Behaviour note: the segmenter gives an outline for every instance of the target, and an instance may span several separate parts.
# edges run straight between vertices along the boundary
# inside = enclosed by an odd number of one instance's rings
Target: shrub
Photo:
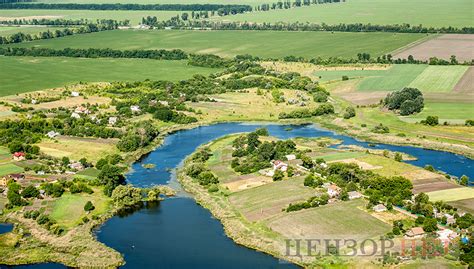
[[[439,120],[437,116],[427,116],[427,118],[426,119],[421,121],[420,123],[424,124],[425,125],[435,126],[439,124]]]
[[[349,80],[349,77],[345,75],[342,76],[342,81],[346,81]]]
[[[348,119],[356,116],[356,112],[354,108],[352,107],[348,107],[345,109],[344,116],[343,114],[344,119]]]
[[[95,209],[95,206],[91,203],[93,202],[89,201],[85,204],[84,209],[86,211],[91,211]]]
[[[385,126],[381,123],[378,125],[374,126],[374,127],[371,131],[375,133],[381,133],[379,134],[389,133],[389,127]]]

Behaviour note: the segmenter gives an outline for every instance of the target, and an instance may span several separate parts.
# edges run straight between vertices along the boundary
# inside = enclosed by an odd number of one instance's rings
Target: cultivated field
[[[474,59],[474,35],[460,34],[445,34],[410,47],[395,54],[393,58],[406,58],[410,55],[414,56],[415,59],[428,60],[432,57],[437,57],[443,59],[449,60],[452,55],[455,55],[458,61],[470,61]],[[472,9],[472,3],[471,5],[471,11]]]
[[[431,201],[439,201],[441,200],[446,202],[455,201],[474,198],[474,189],[469,187],[461,187],[457,188],[430,192],[426,193],[429,195]]]
[[[162,20],[167,20],[181,13],[178,11],[154,11],[150,10],[144,11],[123,11],[119,10],[115,11],[89,10],[28,10],[30,9],[18,10],[1,10],[0,15],[0,20],[10,20],[24,18],[22,19],[44,18],[57,19],[55,18],[74,19],[87,19],[91,20],[104,19],[112,19],[121,21],[129,19],[132,25],[136,25],[140,23],[142,18],[148,16],[155,16]],[[114,0],[113,3],[118,2]],[[75,0],[70,2],[76,2]]]
[[[218,18],[224,20],[258,22],[277,22],[281,21],[288,22],[310,22],[331,24],[348,23],[395,24],[408,23],[412,25],[419,25],[439,27],[448,26],[461,27],[474,25],[472,18],[473,3],[469,0],[432,1],[426,0],[413,1],[407,0],[386,0],[382,1],[364,0],[349,0],[343,3],[322,5],[315,5],[287,10],[278,10],[263,12],[255,12],[226,17]]]
[[[364,52],[370,53],[372,57],[388,53],[422,38],[425,35],[419,34],[367,33],[321,32],[296,32],[274,31],[212,31],[146,30],[117,30],[90,34],[70,36],[56,39],[44,40],[22,43],[14,46],[27,47],[35,46],[53,48],[57,49],[64,48],[92,48],[135,49],[182,49],[188,52],[216,54],[225,57],[230,57],[240,54],[249,54],[262,57],[282,57],[290,55],[309,57],[321,57],[325,58],[333,56],[350,58],[356,57],[357,53]],[[355,47],[347,45],[355,43]]]
[[[45,58],[39,57],[0,57],[0,67],[7,67],[0,72],[0,96],[10,95],[25,92],[48,88],[59,87],[70,84],[82,82],[125,81],[132,81],[149,79],[154,80],[170,80],[174,81],[189,78],[196,74],[208,74],[219,71],[219,69],[189,66],[186,61],[172,61],[141,59],[111,59],[107,58],[95,59],[50,57]]]
[[[53,31],[57,29],[63,29],[59,27],[53,27],[47,26],[49,27],[33,26],[24,26],[20,27],[14,26],[0,26],[0,36],[8,37],[9,36],[17,33],[20,32],[33,35],[37,34],[41,32],[49,31]],[[0,17],[0,22],[2,19],[2,17]]]
[[[453,206],[461,209],[471,213],[472,214],[474,214],[474,198],[470,198],[472,199],[466,199],[449,202],[449,204]]]
[[[271,229],[281,234],[287,238],[307,238],[312,239],[316,238],[321,239],[349,238],[357,240],[362,240],[379,236],[388,232],[391,230],[391,226],[383,222],[361,209],[364,208],[365,200],[357,200],[326,205],[321,207],[308,209],[289,213],[281,214],[279,217],[271,219],[268,224]]]

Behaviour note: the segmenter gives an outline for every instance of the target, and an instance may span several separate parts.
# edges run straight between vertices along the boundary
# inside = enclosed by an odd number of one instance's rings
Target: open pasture
[[[287,213],[283,213],[277,217],[271,219],[268,224],[270,228],[287,238],[307,238],[312,239],[316,238],[320,239],[349,238],[359,240],[371,238],[387,233],[391,230],[391,225],[385,223],[374,217],[365,211],[361,209],[364,205],[365,201],[360,199],[346,202],[340,202],[319,207]]]
[[[0,57],[0,82],[0,96],[14,95],[14,94],[49,88],[60,87],[69,84],[81,82],[126,81],[132,81],[149,79],[154,80],[170,80],[174,81],[189,78],[196,74],[202,74],[206,75],[217,71],[220,69],[189,66],[186,61],[175,61],[140,59],[111,59],[107,58],[95,59],[52,57]]]
[[[304,7],[285,10],[277,10],[262,12],[255,12],[217,18],[217,19],[224,20],[256,22],[307,22],[333,24],[346,23],[366,23],[387,25],[388,24],[400,24],[407,23],[411,25],[421,25],[435,27],[451,26],[460,28],[474,25],[472,18],[473,3],[469,0],[459,0],[437,1],[421,0],[417,1],[403,0],[386,0],[382,1],[366,0],[351,0],[342,3],[315,5],[308,7]]]
[[[422,38],[422,34],[367,33],[327,32],[255,31],[216,31],[168,30],[116,30],[82,35],[77,35],[54,39],[33,41],[15,45],[15,46],[28,47],[34,46],[58,49],[69,48],[99,48],[126,49],[181,49],[191,53],[214,54],[224,57],[231,57],[241,54],[248,54],[256,56],[278,58],[291,55],[311,58],[316,57],[340,57],[351,58],[356,57],[357,53],[364,52],[370,53],[372,57],[388,53]]]
[[[235,207],[250,221],[256,221],[269,218],[282,212],[282,209],[287,207],[289,203],[300,201],[316,195],[315,189],[303,186],[303,177],[274,182],[261,186],[234,193],[229,196],[230,203]]]
[[[60,158],[64,156],[68,157],[76,161],[84,157],[90,161],[96,161],[108,154],[118,153],[118,150],[115,146],[116,139],[114,139],[86,138],[80,138],[64,136],[60,136],[53,140],[49,140],[45,139],[41,142],[38,145],[43,153]]]
[[[461,62],[466,61],[470,61],[474,59],[474,34],[446,34],[435,38],[427,40],[412,46],[410,46],[394,54],[394,58],[406,58],[410,55],[414,56],[415,59],[424,60],[429,60],[429,58],[434,57],[449,60],[452,55],[456,56],[457,60]],[[472,3],[471,5],[471,11],[472,9]]]
[[[474,118],[474,100],[472,100],[471,103],[444,102],[434,102],[428,101],[425,105],[424,109],[420,113],[406,117],[401,117],[404,121],[411,122],[418,122],[423,119],[430,115],[433,116],[438,116],[441,124],[445,121],[451,123],[464,124],[465,120]]]

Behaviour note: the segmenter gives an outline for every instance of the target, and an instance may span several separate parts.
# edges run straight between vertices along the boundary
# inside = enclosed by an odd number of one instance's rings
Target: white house
[[[157,102],[164,106],[169,106],[169,105],[168,101],[160,101],[162,100],[159,101]]]
[[[108,122],[110,125],[115,125],[117,121],[118,118],[116,117],[109,117]]]
[[[443,215],[445,216],[447,220],[447,224],[449,225],[450,224],[454,224],[456,221],[454,217],[454,216],[451,215],[446,213],[446,214]]]
[[[139,113],[141,111],[139,106],[137,105],[134,105],[130,106],[131,111],[134,113]]]
[[[286,157],[288,161],[295,160],[296,159],[296,155],[292,154],[287,155],[284,157]]]
[[[51,131],[47,133],[47,136],[50,138],[54,138],[59,135],[61,134],[55,131]]]
[[[90,112],[86,107],[82,106],[78,106],[75,110],[74,112],[78,114],[89,114]]]
[[[80,93],[75,91],[72,91],[71,94],[72,97],[76,97],[80,96]]]
[[[331,198],[335,197],[339,195],[341,190],[337,185],[333,184],[331,184],[327,189],[327,193]]]
[[[37,102],[37,100],[36,99],[32,99],[31,102],[31,104],[36,104]]]
[[[384,206],[386,205],[380,204],[377,205],[372,208],[375,212],[382,212],[387,210],[388,209]]]
[[[75,162],[70,164],[69,163],[69,167],[72,169],[78,170],[82,170],[84,169],[83,165],[79,162]]]
[[[71,114],[71,118],[73,118],[80,119],[81,117],[78,113],[74,112]]]
[[[355,199],[363,197],[362,196],[362,194],[356,191],[351,191],[349,192],[348,193],[349,199],[351,200]]]
[[[287,170],[288,166],[289,165],[285,163],[280,160],[275,160],[270,163],[273,165],[273,170],[279,170],[283,171],[283,172]]]

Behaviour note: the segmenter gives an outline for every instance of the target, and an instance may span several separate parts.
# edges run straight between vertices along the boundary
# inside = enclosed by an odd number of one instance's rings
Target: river
[[[213,218],[209,211],[196,204],[193,199],[181,192],[176,198],[167,199],[157,205],[141,209],[127,216],[115,216],[104,224],[96,233],[98,240],[122,253],[126,261],[124,268],[283,268],[296,268],[296,266],[286,263],[266,254],[237,245],[224,234],[223,228],[219,221]],[[157,184],[167,184],[180,188],[172,171],[200,145],[225,135],[241,132],[250,132],[263,125],[261,124],[223,123],[175,132],[166,137],[162,145],[133,164],[131,172],[127,174],[127,182],[139,187],[145,187]],[[381,144],[371,144],[372,148],[403,152],[416,157],[417,160],[407,162],[420,167],[430,164],[437,169],[456,176],[466,175],[474,179],[474,160],[456,154],[413,147]],[[271,135],[283,139],[295,137],[330,137],[342,140],[344,145],[356,145],[368,147],[369,143],[310,125],[271,125],[265,125]],[[144,169],[142,164],[155,164],[154,169]]]

